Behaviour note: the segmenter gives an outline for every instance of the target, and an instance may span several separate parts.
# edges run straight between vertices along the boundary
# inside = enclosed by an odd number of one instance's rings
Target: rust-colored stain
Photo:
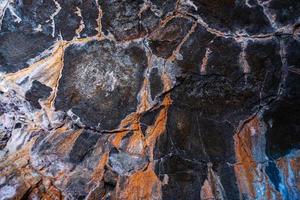
[[[140,171],[138,172],[129,177],[126,184],[124,185],[119,185],[117,189],[117,193],[119,197],[119,199],[125,200],[139,200],[146,199],[144,200],[160,199],[161,197],[161,184],[154,172],[150,169],[148,168],[145,172]]]

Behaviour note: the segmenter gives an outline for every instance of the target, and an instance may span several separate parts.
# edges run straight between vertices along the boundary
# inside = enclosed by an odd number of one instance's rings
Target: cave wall
[[[74,199],[97,200],[101,199],[148,200],[278,200],[300,200],[300,10],[300,2],[295,0],[70,0],[0,0],[0,200],[15,199],[41,199],[45,200]]]

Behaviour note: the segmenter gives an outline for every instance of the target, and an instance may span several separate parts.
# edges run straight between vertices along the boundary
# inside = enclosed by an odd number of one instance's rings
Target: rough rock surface
[[[97,200],[101,199],[152,200],[236,200],[296,200],[300,197],[300,1],[294,0],[84,0],[0,0],[0,200],[17,199],[75,199]]]

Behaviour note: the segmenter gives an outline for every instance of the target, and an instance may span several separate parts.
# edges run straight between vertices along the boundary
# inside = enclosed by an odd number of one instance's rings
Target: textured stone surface
[[[299,180],[300,164],[300,23],[299,18],[300,2],[292,0],[177,0],[85,0],[0,0],[0,200],[15,199],[87,199],[166,200],[183,199],[200,200],[271,199],[295,200],[300,198],[300,184]]]

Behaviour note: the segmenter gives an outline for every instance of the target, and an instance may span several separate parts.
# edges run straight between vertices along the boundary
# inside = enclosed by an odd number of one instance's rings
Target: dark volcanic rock
[[[163,85],[160,74],[159,70],[157,68],[153,68],[151,71],[149,79],[150,83],[150,88],[151,96],[152,100],[154,100],[156,96],[160,94],[163,90]]]
[[[280,55],[280,48],[278,43],[274,40],[268,40],[270,41],[257,43],[253,42],[248,44],[246,51],[247,55],[246,57],[250,67],[250,71],[248,82],[253,87],[260,92],[260,100],[262,100],[269,97],[269,96],[277,94],[278,88],[281,78],[282,73],[281,71],[282,67],[282,63]]]
[[[26,0],[24,1],[16,1],[10,4],[12,12],[6,10],[2,23],[1,32],[24,32],[28,33],[41,32],[46,35],[52,35],[53,30],[51,18],[50,16],[54,13],[57,7],[54,1],[50,0]],[[41,24],[41,31],[34,30]]]
[[[146,31],[142,25],[141,26],[140,20],[138,15],[141,9],[143,4],[142,0],[117,1],[111,0],[101,0],[100,5],[103,11],[102,24],[103,31],[106,33],[110,32],[114,35],[117,40],[125,40],[132,39],[144,36],[146,33]]]
[[[51,37],[41,33],[28,33],[28,34],[20,32],[9,32],[5,33],[0,33],[0,72],[15,72],[28,66],[27,61],[35,57],[53,44]]]
[[[0,199],[76,199],[97,200],[101,199],[142,200],[232,200],[245,199],[292,200],[300,199],[300,131],[300,0],[0,0]]]
[[[30,90],[27,91],[25,95],[25,99],[30,102],[31,105],[35,108],[40,109],[41,107],[38,100],[47,98],[50,94],[52,90],[51,88],[43,84],[38,81],[33,81]]]
[[[97,41],[90,42],[82,46],[73,45],[67,49],[65,54],[63,75],[60,81],[60,85],[55,104],[56,109],[67,111],[71,109],[75,114],[79,116],[83,123],[88,126],[99,126],[100,129],[110,130],[115,129],[123,118],[130,113],[136,111],[137,101],[137,96],[142,84],[143,73],[147,63],[147,59],[144,50],[137,44],[131,44],[126,48],[122,48],[107,40],[99,42]]]
[[[233,142],[231,139],[233,135],[233,128],[229,123],[218,121],[210,120],[202,117],[201,110],[195,112],[195,108],[191,109],[178,104],[174,104],[169,112],[167,128],[167,132],[161,136],[156,145],[155,154],[155,158],[158,160],[156,166],[158,175],[166,174],[169,178],[169,184],[163,187],[163,193],[164,199],[170,199],[175,198],[176,191],[180,191],[181,199],[188,197],[188,199],[198,199],[199,191],[207,175],[206,164],[208,162],[213,162],[215,167],[224,168],[228,163],[234,162],[233,152],[234,154]],[[236,189],[234,176],[227,176],[228,171],[220,170],[220,177],[226,182],[226,186],[235,186]]]
[[[62,12],[60,12],[54,17],[56,29],[55,27],[55,34],[61,34],[62,37],[66,40],[71,40],[76,34],[75,30],[79,27],[81,17],[76,14],[77,8],[75,7],[79,6],[79,2],[70,0],[65,1],[63,0],[58,0],[58,2],[62,10]]]
[[[100,136],[98,133],[88,132],[90,131],[84,131],[84,132],[80,134],[80,135],[76,140],[69,155],[70,161],[74,163],[78,163],[82,161],[88,153],[90,153],[93,147],[97,142],[97,141]]]
[[[79,7],[81,10],[81,14],[83,18],[84,28],[80,35],[83,37],[92,36],[97,34],[98,24],[97,19],[98,21],[99,11],[98,6],[95,0],[88,0],[86,1],[82,1]]]
[[[79,0],[57,0],[61,10],[54,18],[55,22],[55,26],[56,35],[61,35],[63,39],[68,40],[72,40],[76,35],[76,30],[80,27],[81,19],[84,26],[80,34],[81,37],[94,36],[99,32],[97,31],[98,25],[97,21],[99,14],[99,10],[96,1],[92,0],[87,0],[83,1]]]
[[[159,141],[157,145],[157,152],[156,157],[159,158],[166,154],[172,153],[180,154],[186,158],[199,161],[214,161],[219,162],[227,160],[228,161],[233,160],[232,154],[233,152],[233,142],[226,138],[231,138],[233,134],[233,127],[228,123],[217,122],[207,119],[201,117],[200,110],[198,114],[193,111],[176,104],[169,112],[167,129],[167,133],[162,136],[162,141]]]
[[[157,13],[156,14],[161,16],[165,16],[169,14],[174,11],[175,11],[176,5],[176,0],[167,0],[163,1],[157,0],[150,0],[154,7]]]
[[[191,71],[200,72],[203,59],[205,56],[209,43],[212,42],[215,37],[214,35],[208,32],[205,28],[200,25],[197,25],[194,32],[191,34],[189,38],[185,41],[180,50],[180,53],[184,59],[177,61],[179,65],[182,69],[184,71]]]
[[[250,34],[255,34],[272,32],[273,29],[269,21],[267,16],[264,14],[263,9],[257,2],[253,2],[250,6],[246,4],[247,1],[223,0],[192,0],[193,4],[197,7],[190,7],[190,12],[200,16],[206,24],[207,23],[210,27],[226,32],[228,31],[235,32],[246,32]]]
[[[7,11],[3,17],[0,35],[0,71],[5,72],[15,72],[28,66],[27,61],[34,58],[52,45],[54,41],[52,37],[52,27],[49,17],[55,10],[55,5],[53,1],[48,0],[44,1],[24,1],[23,4],[19,2],[14,3],[10,6],[14,13]],[[41,30],[37,31],[38,26],[41,26]]]
[[[88,180],[87,179],[82,177],[77,177],[81,175],[78,174],[72,178],[69,182],[67,186],[66,190],[71,198],[77,199],[80,200],[84,200],[88,193],[85,190],[85,185],[86,185]]]
[[[271,107],[269,111],[265,113],[265,120],[269,126],[267,134],[267,147],[266,151],[268,156],[273,159],[277,159],[282,156],[284,156],[289,153],[293,150],[300,148],[300,139],[299,135],[300,127],[299,121],[300,119],[299,115],[300,109],[300,77],[299,68],[300,70],[299,62],[300,50],[299,52],[300,43],[292,39],[288,38],[286,41],[286,47],[288,47],[286,51],[286,55],[288,67],[287,80],[285,83],[282,97]]]
[[[168,184],[162,187],[162,195],[163,199],[169,200],[174,199],[199,199],[200,190],[203,183],[207,175],[206,164],[199,162],[185,159],[176,155],[172,155],[160,160],[156,165],[156,172],[158,176],[162,179],[166,176],[168,177]]]
[[[151,34],[149,43],[153,53],[160,57],[167,58],[171,56],[173,52],[183,39],[186,34],[188,33],[192,26],[192,21],[182,18],[174,18],[169,21],[162,27]]]
[[[299,23],[300,2],[299,1],[289,0],[282,1],[280,0],[273,0],[269,2],[266,6],[270,12],[274,17],[275,18],[275,22],[283,26],[286,25],[290,24]]]
[[[155,159],[157,159],[157,174],[168,174],[170,183],[162,188],[166,199],[177,198],[173,195],[177,190],[189,199],[198,199],[196,187],[189,188],[187,184],[202,185],[204,180],[198,177],[207,177],[206,171],[199,172],[199,165],[203,167],[209,162],[213,163],[213,168],[220,178],[221,183],[230,188],[227,195],[231,199],[240,199],[234,191],[239,191],[233,173],[233,168],[228,166],[228,163],[235,163],[233,139],[234,130],[242,120],[250,116],[263,104],[276,97],[280,85],[282,64],[279,52],[279,45],[274,39],[266,42],[250,42],[245,50],[233,39],[213,36],[202,28],[198,26],[195,31],[182,47],[183,60],[176,61],[178,66],[182,69],[182,80],[178,79],[178,86],[171,91],[172,105],[168,112],[166,131],[157,142],[155,150]],[[173,157],[183,159],[183,163],[187,162],[196,163],[187,168],[173,172],[163,172],[159,171],[174,167]],[[244,72],[245,62],[249,65],[249,72]],[[185,173],[182,177],[177,173]],[[191,180],[184,179],[191,176]],[[241,59],[246,59],[243,63]]]

